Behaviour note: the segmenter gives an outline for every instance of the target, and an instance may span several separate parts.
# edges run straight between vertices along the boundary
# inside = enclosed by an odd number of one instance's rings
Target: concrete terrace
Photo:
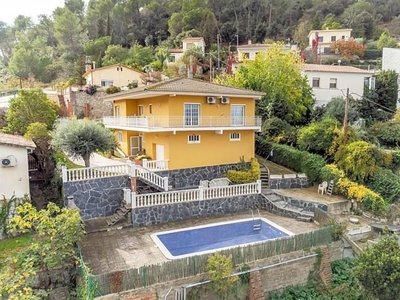
[[[82,243],[82,253],[85,261],[91,269],[93,274],[101,274],[106,273],[160,263],[168,261],[154,243],[150,235],[157,232],[201,225],[226,221],[250,218],[252,217],[250,210],[248,213],[230,214],[219,217],[209,217],[198,219],[155,225],[146,227],[132,228],[122,228],[126,223],[117,224],[111,228],[107,228],[105,218],[101,218],[89,221],[86,221],[88,234],[85,237]],[[288,218],[281,217],[264,211],[260,211],[260,215],[296,234],[308,232],[318,228],[317,224],[303,222]]]

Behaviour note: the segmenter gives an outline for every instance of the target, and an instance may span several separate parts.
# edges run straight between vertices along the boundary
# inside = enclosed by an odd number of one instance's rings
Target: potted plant
[[[136,164],[137,165],[141,165],[141,167],[143,163],[143,159],[146,159],[150,160],[151,158],[151,157],[144,154],[141,155],[131,156],[128,158]]]

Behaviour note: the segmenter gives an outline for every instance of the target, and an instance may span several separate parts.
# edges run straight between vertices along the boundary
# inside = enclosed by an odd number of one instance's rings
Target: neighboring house
[[[303,75],[307,75],[309,85],[312,87],[314,95],[317,100],[315,106],[321,106],[328,103],[333,97],[346,97],[347,88],[349,88],[349,93],[353,98],[358,99],[362,97],[365,88],[373,89],[375,86],[375,72],[361,69],[350,66],[326,65],[310,64],[306,64],[300,67]]]
[[[9,200],[14,195],[19,198],[30,194],[28,164],[28,153],[34,150],[36,146],[32,140],[20,136],[0,133],[0,197],[4,197]]]
[[[258,53],[267,52],[272,45],[270,44],[252,44],[251,40],[249,40],[247,45],[241,45],[237,46],[237,53],[235,54],[234,63],[233,61],[231,70],[234,71],[243,61],[243,59],[255,60],[256,56]],[[290,51],[290,50],[297,51],[297,46],[288,44],[287,45],[283,45],[283,49],[285,52]]]
[[[139,86],[143,85],[142,82],[141,77],[146,76],[146,74],[142,72],[133,69],[124,65],[118,64],[107,66],[104,67],[91,69],[91,65],[87,65],[87,71],[82,75],[86,80],[86,85],[93,85],[101,87],[107,87],[112,85],[118,87],[124,87],[133,82],[137,82]]]
[[[394,70],[398,75],[398,82],[400,86],[400,49],[392,48],[383,48],[382,59],[382,70]],[[398,99],[400,99],[400,89],[398,92]],[[400,105],[399,101],[397,101],[397,102],[397,106],[399,109]]]
[[[114,130],[122,151],[127,155],[136,155],[144,152],[154,160],[158,161],[169,160],[169,169],[176,169],[202,167],[230,164],[236,164],[242,155],[247,162],[254,156],[254,146],[255,132],[261,131],[261,118],[255,116],[255,101],[261,97],[263,93],[219,85],[186,78],[175,78],[144,87],[138,88],[104,97],[103,101],[113,102],[114,116],[102,118],[105,126]]]
[[[311,30],[308,35],[309,41],[309,45],[312,49],[313,45],[313,39],[314,41],[318,35],[318,52],[321,53],[330,53],[330,45],[334,42],[341,40],[347,40],[351,37],[351,33],[352,29],[328,29],[326,30]]]
[[[205,54],[205,43],[203,38],[201,37],[187,37],[183,39],[182,40],[182,49],[169,49],[169,51],[170,55],[168,59],[168,63],[172,63],[176,62],[181,59],[182,59],[184,52],[194,47],[196,47],[200,49],[203,55]]]

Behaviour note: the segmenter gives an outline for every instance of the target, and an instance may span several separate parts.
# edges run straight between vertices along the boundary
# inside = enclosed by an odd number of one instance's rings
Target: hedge
[[[386,204],[382,196],[363,185],[357,183],[352,181],[345,177],[344,172],[338,169],[335,164],[329,164],[324,167],[321,171],[321,180],[327,181],[334,180],[335,184],[334,189],[338,194],[344,196],[348,199],[353,199],[357,202],[362,204],[365,209],[370,211],[377,215],[381,215],[385,212],[385,208]]]
[[[373,175],[367,184],[371,189],[379,193],[387,202],[391,203],[400,202],[400,180],[398,175],[394,174],[391,170],[385,169],[381,169],[380,171]]]
[[[250,164],[250,169],[248,170],[243,171],[233,170],[229,170],[226,175],[226,176],[232,183],[236,184],[253,183],[257,181],[260,177],[260,166],[256,158],[252,158]]]
[[[307,151],[302,151],[292,147],[285,145],[278,144],[269,142],[260,136],[256,136],[256,153],[264,158],[269,157],[269,160],[298,172],[302,172],[306,174],[308,179],[312,182],[319,182],[321,178],[320,177],[320,173],[321,169],[325,166],[326,162],[322,156],[315,154],[308,153]],[[273,155],[269,156],[269,155],[273,149]]]

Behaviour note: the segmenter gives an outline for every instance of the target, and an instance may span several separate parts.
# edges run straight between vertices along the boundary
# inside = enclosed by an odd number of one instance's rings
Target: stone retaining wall
[[[132,187],[128,176],[117,176],[112,177],[69,182],[63,182],[64,192],[64,200],[65,206],[72,207],[76,206],[79,210],[83,219],[89,219],[107,216],[114,214],[118,207],[120,206],[123,199],[123,189]]]
[[[169,204],[147,207],[134,208],[132,212],[133,227],[143,226],[191,219],[203,217],[216,216],[232,213],[249,211],[249,217],[251,217],[250,209],[261,208],[261,201],[267,201],[259,194],[254,195],[249,195],[219,199],[196,201],[192,201],[184,203]]]
[[[306,188],[312,186],[312,183],[308,181],[308,179],[305,174],[293,174],[275,175],[271,174],[269,180],[269,184],[271,189],[285,189],[302,188]]]
[[[225,177],[228,170],[236,170],[238,166],[237,164],[226,164],[228,165],[209,166],[205,167],[191,168],[172,170],[161,171],[156,173],[163,177],[168,177],[169,183],[173,188],[178,189],[182,189],[198,187],[201,180],[211,180],[217,178]]]
[[[328,210],[328,206],[325,204],[318,203],[314,202],[307,202],[309,201],[295,199],[287,196],[279,195],[281,198],[283,200],[290,205],[296,207],[303,209],[305,211],[312,212],[314,211],[314,207],[317,207],[321,209],[322,211],[327,212]]]

